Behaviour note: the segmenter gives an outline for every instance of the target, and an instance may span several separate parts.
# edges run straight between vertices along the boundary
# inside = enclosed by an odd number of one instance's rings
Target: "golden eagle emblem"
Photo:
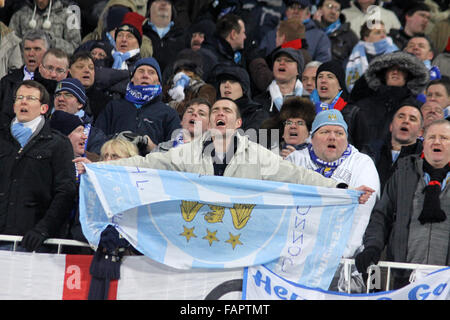
[[[233,208],[230,208],[230,210],[232,217],[233,224],[236,229],[240,229],[244,227],[247,223],[250,218],[251,213],[253,209],[256,206],[253,204],[234,204]]]
[[[186,201],[182,200],[180,205],[183,218],[186,222],[190,222],[194,219],[198,212],[203,206],[204,205],[200,203],[195,201]]]

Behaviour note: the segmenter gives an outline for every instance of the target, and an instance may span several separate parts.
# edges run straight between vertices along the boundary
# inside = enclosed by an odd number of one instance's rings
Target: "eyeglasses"
[[[42,65],[44,69],[45,69],[51,73],[55,72],[55,73],[60,75],[65,73],[66,71],[66,69],[62,68],[56,68],[52,66],[48,66]]]
[[[25,96],[23,95],[18,95],[14,97],[15,101],[21,101],[25,99],[31,101],[40,101],[40,98],[30,95]]]
[[[286,120],[283,122],[285,126],[290,126],[294,124],[294,123],[298,126],[304,126],[305,124],[305,122],[301,120],[296,121]]]
[[[340,7],[336,5],[334,5],[330,3],[324,6],[330,10],[334,10],[333,9],[336,11],[340,11]]]
[[[64,92],[65,93],[61,92],[55,93],[55,98],[61,97],[61,96],[65,98],[65,99],[69,99],[74,97],[74,95],[73,94]]]

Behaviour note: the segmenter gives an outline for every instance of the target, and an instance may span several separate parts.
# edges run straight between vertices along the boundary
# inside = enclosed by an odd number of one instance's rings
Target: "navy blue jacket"
[[[110,136],[125,131],[131,131],[139,135],[148,135],[155,144],[157,144],[171,139],[171,135],[174,130],[181,127],[179,115],[174,109],[162,102],[160,94],[151,101],[139,108],[132,103],[124,99],[114,100],[110,101],[99,115],[95,122],[95,126],[104,132],[105,135]]]

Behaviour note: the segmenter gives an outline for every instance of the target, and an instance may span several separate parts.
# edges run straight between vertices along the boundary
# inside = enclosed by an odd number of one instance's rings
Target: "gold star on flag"
[[[239,240],[240,234],[236,235],[236,236],[230,233],[229,232],[230,237],[229,239],[224,242],[226,242],[231,244],[233,249],[234,250],[237,244],[242,245],[244,244]]]
[[[209,241],[209,245],[211,246],[214,240],[215,241],[219,241],[216,236],[217,230],[213,232],[209,231],[209,229],[206,229],[207,233],[207,235],[202,238],[205,239]]]
[[[196,227],[188,228],[185,226],[183,226],[184,230],[184,232],[179,235],[184,236],[185,236],[187,241],[188,242],[189,242],[190,238],[194,237],[198,237],[194,234],[194,228]]]

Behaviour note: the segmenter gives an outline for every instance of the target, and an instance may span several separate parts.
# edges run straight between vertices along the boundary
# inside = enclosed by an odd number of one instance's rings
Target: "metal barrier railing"
[[[420,264],[406,263],[393,262],[385,261],[378,261],[377,265],[373,265],[369,267],[368,272],[369,275],[373,273],[371,272],[377,267],[387,268],[386,287],[386,291],[390,291],[391,273],[392,269],[406,269],[415,271],[420,270],[428,270],[432,271],[444,268],[447,266],[433,265]],[[351,274],[351,266],[355,264],[354,259],[340,259],[349,274]],[[370,281],[373,280],[369,277],[368,277],[366,285],[367,288],[366,293],[370,293],[371,285]],[[349,276],[347,285],[348,293],[350,293],[351,288],[350,284],[351,278]]]
[[[63,246],[82,247],[92,247],[87,243],[74,240],[65,239],[51,238],[50,238],[46,240],[45,239],[44,244],[49,245],[53,245],[57,246],[57,254],[60,254]],[[23,236],[7,235],[0,235],[0,241],[11,242],[13,243],[13,251],[16,251],[17,249],[18,244],[22,241]]]
[[[370,275],[373,269],[377,267],[387,268],[386,291],[388,291],[390,287],[391,277],[391,270],[394,269],[423,270],[429,270],[431,271],[440,269],[447,266],[432,265],[420,264],[404,263],[383,261],[379,261],[376,266],[370,266],[367,273]],[[93,248],[88,243],[66,239],[51,238],[44,241],[44,244],[51,245],[55,245],[58,247],[57,254],[60,254],[63,246],[84,247]],[[18,244],[22,241],[22,236],[6,235],[0,235],[0,241],[13,242],[13,251],[16,251]],[[351,268],[355,263],[354,259],[346,259],[344,258],[340,260],[343,264],[349,275],[351,274]],[[351,293],[351,284],[350,286],[351,276],[349,276],[347,286],[347,293]],[[372,278],[368,277],[366,285],[368,294],[371,287],[370,282]]]

